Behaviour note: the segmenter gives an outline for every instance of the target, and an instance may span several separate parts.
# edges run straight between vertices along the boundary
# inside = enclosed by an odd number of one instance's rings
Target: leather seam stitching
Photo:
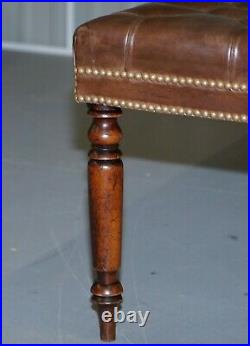
[[[124,70],[126,71],[128,67],[130,57],[132,56],[132,52],[134,44],[134,37],[137,30],[139,26],[142,22],[144,19],[144,17],[136,17],[132,22],[128,29],[127,33],[124,40],[125,44],[124,45]]]

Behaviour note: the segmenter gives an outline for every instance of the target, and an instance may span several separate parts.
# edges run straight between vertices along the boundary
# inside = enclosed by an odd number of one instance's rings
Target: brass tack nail
[[[223,88],[224,86],[223,82],[222,81],[218,81],[217,84],[218,88]]]

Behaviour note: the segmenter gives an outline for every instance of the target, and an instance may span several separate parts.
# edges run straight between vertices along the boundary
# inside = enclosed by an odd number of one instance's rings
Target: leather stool
[[[190,3],[150,3],[93,20],[78,27],[74,35],[75,71],[75,101],[87,103],[93,121],[88,134],[92,147],[89,153],[88,175],[90,214],[94,268],[96,272],[96,278],[91,290],[99,311],[101,338],[106,341],[115,339],[115,321],[103,322],[101,318],[102,311],[109,311],[113,314],[114,309],[121,301],[122,288],[118,276],[121,255],[123,168],[121,153],[118,148],[122,135],[117,119],[121,114],[121,108],[125,108],[193,118],[198,117],[206,119],[230,121],[247,123],[247,98],[248,94],[247,77],[248,66],[247,45],[247,3],[233,2],[224,2]]]

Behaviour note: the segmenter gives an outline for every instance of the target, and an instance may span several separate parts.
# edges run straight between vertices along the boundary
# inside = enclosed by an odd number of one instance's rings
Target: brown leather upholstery
[[[247,36],[247,3],[201,3],[149,3],[124,11],[93,20],[77,28],[74,37],[75,63],[75,97],[78,102],[104,103],[125,108],[132,108],[179,115],[196,116],[218,119],[247,122],[247,73],[248,69]]]

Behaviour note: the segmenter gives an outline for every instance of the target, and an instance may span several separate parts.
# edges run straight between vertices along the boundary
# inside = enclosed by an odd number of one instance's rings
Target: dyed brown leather
[[[247,3],[151,3],[138,6],[134,8],[93,20],[77,28],[74,36],[75,66],[131,72],[151,73],[204,80],[213,80],[236,84],[247,84],[248,63],[247,8]],[[247,92],[190,86],[171,85],[127,78],[110,78],[106,76],[81,75],[77,74],[76,78],[77,86],[76,95],[92,95],[159,104],[187,107],[196,109],[243,114],[247,114]]]

